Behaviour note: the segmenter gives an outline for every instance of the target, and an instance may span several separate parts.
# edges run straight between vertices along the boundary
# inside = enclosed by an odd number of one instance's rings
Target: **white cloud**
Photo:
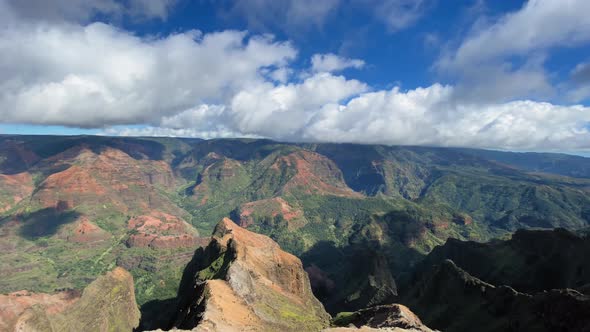
[[[127,137],[131,136],[152,137],[184,137],[208,139],[219,138],[247,137],[250,138],[261,138],[257,136],[249,136],[223,129],[217,130],[213,129],[209,130],[197,130],[193,128],[172,128],[148,126],[142,127],[121,127],[117,126],[104,129],[99,135],[116,136],[123,136]]]
[[[590,149],[590,132],[587,127],[590,122],[590,108],[579,106],[568,107],[530,101],[520,101],[498,104],[483,104],[456,103],[453,97],[453,87],[435,84],[429,87],[402,92],[397,88],[387,91],[381,91],[363,94],[345,104],[326,108],[320,113],[316,122],[309,126],[305,133],[305,137],[311,140],[395,144],[461,146],[515,149]]]
[[[233,97],[229,106],[227,123],[233,125],[236,131],[246,134],[251,134],[281,139],[296,140],[301,138],[301,131],[305,129],[316,114],[317,111],[326,105],[340,102],[358,94],[368,89],[365,84],[355,80],[348,80],[341,76],[336,76],[326,73],[321,73],[313,76],[300,83],[275,86],[269,84],[265,84],[243,90]]]
[[[505,15],[492,25],[486,26],[478,31],[474,31],[459,47],[455,53],[448,61],[450,66],[466,64],[481,63],[500,56],[513,55],[528,55],[530,51],[541,50],[557,46],[573,46],[590,40],[590,18],[586,13],[590,12],[590,2],[583,0],[530,0],[519,11]]]
[[[455,48],[443,54],[435,66],[440,73],[456,78],[467,94],[471,94],[485,100],[512,100],[518,97],[534,97],[545,96],[552,91],[549,75],[544,68],[544,61],[554,47],[574,47],[590,41],[590,16],[585,14],[590,11],[590,2],[585,0],[530,0],[519,10],[505,15],[490,23],[486,20],[479,20],[464,40]]]
[[[289,43],[278,41],[269,36],[249,35],[245,32],[227,31],[205,34],[198,31],[188,31],[160,37],[141,37],[102,22],[83,25],[78,23],[11,19],[1,22],[0,36],[0,122],[102,128],[106,134],[212,137],[267,137],[281,140],[461,146],[516,149],[548,149],[577,150],[590,149],[590,108],[581,106],[563,106],[526,100],[506,102],[487,102],[480,96],[499,94],[490,99],[499,99],[527,86],[534,91],[552,92],[543,67],[544,57],[527,58],[523,65],[515,66],[500,55],[491,55],[492,63],[500,66],[466,62],[471,67],[462,72],[465,84],[437,85],[405,91],[398,88],[374,91],[367,83],[333,74],[341,69],[364,66],[363,60],[342,58],[332,54],[317,54],[312,60],[312,70],[297,71],[292,64],[298,51]],[[583,74],[585,66],[581,65],[571,75]],[[159,7],[152,11],[152,16],[163,13]],[[0,16],[14,17],[10,12],[0,12]],[[7,4],[0,0],[0,9]],[[451,56],[452,61],[464,58]],[[473,88],[465,91],[466,83]]]
[[[358,59],[352,59],[346,58],[333,54],[316,54],[311,57],[312,71],[317,72],[334,72],[343,70],[349,68],[354,68],[359,69],[365,66],[365,61]]]
[[[268,77],[275,81],[277,81],[281,83],[285,83],[289,81],[290,76],[293,74],[293,70],[289,68],[285,67],[280,67],[269,72]]]
[[[41,124],[56,124],[86,127],[97,127],[116,124],[153,122],[163,116],[177,113],[205,101],[223,100],[236,92],[264,80],[259,71],[268,66],[282,67],[297,54],[290,44],[259,36],[247,37],[244,32],[226,31],[204,35],[196,30],[154,39],[145,39],[101,23],[94,23],[84,27],[68,24],[16,24],[0,31],[0,116],[3,122],[19,122]]]
[[[110,130],[109,134],[142,135],[152,134],[211,138],[236,136],[261,137],[293,141],[372,143],[376,144],[452,146],[533,150],[590,150],[590,108],[581,106],[563,106],[525,100],[496,104],[457,103],[453,96],[455,92],[453,87],[436,84],[429,87],[403,91],[398,88],[369,92],[362,92],[366,87],[359,82],[346,80],[329,74],[318,74],[299,84],[274,86],[265,84],[236,95],[228,106],[204,105],[162,120],[159,127]]]

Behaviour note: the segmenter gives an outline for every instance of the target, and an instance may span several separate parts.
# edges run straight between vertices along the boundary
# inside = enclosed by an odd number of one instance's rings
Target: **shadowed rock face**
[[[330,318],[319,301],[313,296],[307,274],[298,258],[281,250],[279,246],[268,237],[247,231],[226,218],[217,225],[210,243],[206,248],[197,250],[193,259],[186,268],[179,290],[179,304],[178,313],[172,324],[176,328],[203,331],[317,331],[328,326]]]
[[[403,302],[415,311],[429,326],[446,331],[576,331],[590,331],[590,297],[570,289],[554,290],[531,294],[521,293],[508,286],[494,286],[472,276],[457,266],[450,260],[445,260],[439,265],[435,266],[416,281],[410,291],[403,297]]]
[[[421,264],[416,273],[430,268],[430,266],[439,264],[446,259],[450,259],[470,274],[489,283],[499,285],[508,285],[520,291],[532,293],[550,289],[572,288],[585,293],[586,286],[590,284],[590,261],[587,256],[590,251],[590,237],[582,237],[563,229],[553,230],[518,230],[510,240],[504,241],[497,240],[486,243],[481,243],[449,239],[445,244],[434,249]]]
[[[47,295],[43,296],[37,294],[28,303],[29,307],[24,309],[7,330],[22,331],[41,331],[45,332],[72,331],[130,331],[139,325],[139,311],[135,300],[132,276],[125,270],[121,268],[115,268],[114,270],[99,278],[86,287],[79,299],[71,294],[62,293],[51,296]]]
[[[347,326],[352,330],[356,328],[371,330],[375,329],[379,330],[398,329],[402,331],[431,332],[433,331],[425,326],[417,316],[405,306],[398,304],[391,304],[372,307],[364,309],[351,313],[341,313],[333,320],[333,324],[337,326]],[[325,331],[341,331],[338,329],[329,329]]]

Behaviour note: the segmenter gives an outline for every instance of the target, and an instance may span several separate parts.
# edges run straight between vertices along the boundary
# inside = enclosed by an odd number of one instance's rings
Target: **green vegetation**
[[[245,203],[260,202],[251,213],[251,230],[270,236],[286,250],[301,257],[307,267],[314,265],[341,289],[340,299],[351,298],[368,276],[381,277],[376,271],[385,267],[398,280],[403,280],[416,263],[449,238],[479,241],[507,237],[519,228],[543,229],[561,227],[573,230],[587,228],[590,222],[590,181],[587,176],[588,159],[558,155],[527,155],[526,164],[521,155],[454,149],[336,144],[283,144],[265,140],[202,140],[163,138],[55,137],[6,136],[0,140],[13,139],[18,147],[30,154],[35,162],[27,163],[10,149],[0,150],[0,174],[30,173],[35,187],[31,195],[0,214],[0,246],[3,250],[0,265],[9,267],[0,271],[0,293],[24,289],[49,292],[61,288],[82,288],[99,275],[118,265],[130,270],[135,279],[137,298],[140,303],[174,297],[182,271],[195,248],[173,249],[129,248],[125,242],[133,232],[126,227],[131,217],[157,211],[180,217],[194,226],[202,236],[208,236],[221,218],[230,216],[237,222]],[[76,147],[86,147],[98,155],[107,149],[115,149],[131,158],[104,173],[92,168],[76,157]],[[48,176],[61,172],[76,163],[89,169],[87,176],[105,189],[99,195],[78,179],[66,179],[43,197],[39,186]],[[83,216],[106,233],[104,240],[77,243],[71,240],[74,223]],[[335,264],[343,261],[363,263],[358,280],[345,280],[354,264]],[[14,192],[0,185],[0,203],[12,202]],[[286,215],[274,198],[281,197],[298,214]],[[205,279],[218,271],[220,262],[214,262],[201,275]],[[45,206],[63,198],[70,202],[60,209]],[[526,172],[551,172],[559,175]],[[55,159],[61,152],[63,160]],[[68,193],[63,184],[71,186]],[[160,235],[170,234],[164,229]]]
[[[355,317],[355,312],[339,312],[332,320],[332,324],[335,326],[340,326],[345,327],[349,326]]]

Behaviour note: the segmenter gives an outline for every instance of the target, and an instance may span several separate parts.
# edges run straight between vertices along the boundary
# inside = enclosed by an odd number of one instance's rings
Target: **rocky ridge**
[[[548,331],[590,331],[590,297],[571,289],[557,289],[531,294],[519,292],[509,286],[495,286],[470,275],[450,260],[445,260],[420,277],[403,297],[402,302],[412,308],[429,326],[446,331]]]
[[[328,326],[330,317],[325,311],[321,303],[313,296],[307,275],[299,259],[281,250],[279,246],[268,237],[247,231],[226,218],[217,225],[208,247],[197,250],[193,259],[186,268],[179,290],[178,305],[178,314],[174,318],[171,326],[182,329],[195,329],[199,331],[241,331],[245,330],[262,331],[317,331]]]

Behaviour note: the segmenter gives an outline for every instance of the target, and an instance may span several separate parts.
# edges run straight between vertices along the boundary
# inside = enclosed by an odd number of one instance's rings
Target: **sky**
[[[0,134],[87,134],[133,136],[230,137],[263,137],[283,141],[306,142],[344,142],[397,145],[453,146],[528,151],[552,151],[590,154],[590,0],[531,0],[527,1],[455,0],[0,0]]]

